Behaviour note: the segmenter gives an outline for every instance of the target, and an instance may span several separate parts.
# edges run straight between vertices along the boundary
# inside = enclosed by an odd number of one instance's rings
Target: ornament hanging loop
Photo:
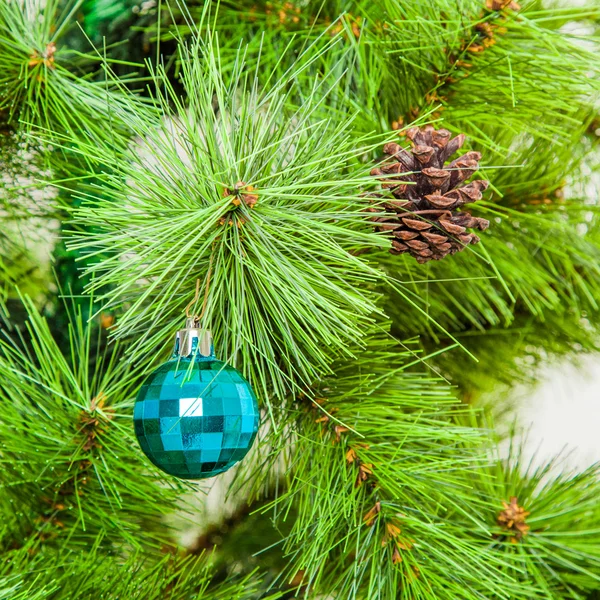
[[[200,293],[200,279],[196,279],[195,295],[191,302],[186,307],[185,312],[188,320],[193,319],[196,325],[194,326],[198,327],[203,317],[206,310],[210,286],[214,254],[211,252],[208,271],[206,281],[205,291],[201,311],[199,315],[192,315],[191,312],[192,307],[197,303]]]
[[[187,320],[185,325],[189,328],[191,320],[195,327],[199,324],[200,316],[194,316],[190,313],[192,308],[196,303],[199,297],[200,285],[200,281],[199,277],[196,281],[195,295],[191,302],[187,305],[185,311]],[[204,313],[204,306],[203,311]]]
[[[199,315],[192,314],[192,309],[198,301],[200,294],[200,279],[196,279],[195,294],[191,302],[185,308],[186,322],[185,328],[177,332],[175,346],[175,355],[182,357],[189,357],[193,354],[197,353],[205,357],[210,357],[214,356],[214,351],[212,341],[212,333],[207,329],[201,328],[200,324],[206,310],[212,272],[213,254],[211,253],[208,272],[207,274],[205,291],[201,311]]]

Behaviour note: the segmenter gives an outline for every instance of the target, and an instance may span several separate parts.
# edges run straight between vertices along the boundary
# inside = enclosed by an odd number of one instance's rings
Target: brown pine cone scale
[[[459,210],[463,205],[479,201],[490,183],[481,179],[464,184],[479,169],[480,153],[471,151],[446,164],[447,160],[461,148],[466,137],[462,134],[452,138],[448,130],[427,126],[421,129],[416,127],[406,132],[411,145],[410,151],[395,143],[386,144],[383,150],[386,158],[370,173],[380,180],[384,193],[374,194],[375,205],[367,210],[377,214],[372,217],[378,231],[387,232],[392,238],[390,251],[394,254],[410,253],[420,263],[439,259],[462,250],[468,245],[479,242],[479,237],[466,229],[486,230],[489,221]]]

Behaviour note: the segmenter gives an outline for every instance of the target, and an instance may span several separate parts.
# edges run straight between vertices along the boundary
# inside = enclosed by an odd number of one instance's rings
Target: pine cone
[[[433,259],[438,260],[462,250],[469,244],[480,242],[478,235],[466,232],[467,228],[486,229],[489,224],[487,220],[471,216],[468,212],[458,212],[459,207],[482,198],[482,192],[487,189],[489,181],[477,180],[461,186],[478,169],[481,156],[479,152],[468,152],[445,166],[446,160],[462,147],[466,136],[462,134],[452,138],[450,132],[444,129],[437,130],[428,125],[422,129],[415,127],[408,130],[407,136],[411,143],[411,150],[405,150],[397,143],[387,143],[383,151],[388,157],[370,173],[380,178],[383,188],[388,190],[392,197],[376,193],[378,206],[368,209],[381,214],[372,218],[378,231],[390,232],[393,236],[391,252],[395,254],[410,253],[418,262],[423,263]]]

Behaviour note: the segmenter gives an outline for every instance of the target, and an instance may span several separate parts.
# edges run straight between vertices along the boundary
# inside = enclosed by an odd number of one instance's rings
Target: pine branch
[[[165,598],[182,598],[198,600],[259,600],[276,600],[280,595],[266,593],[260,574],[255,571],[244,577],[233,576],[220,581],[210,564],[210,555],[195,557],[178,557],[168,554],[153,562],[138,553],[124,558],[116,554],[108,555],[102,551],[104,541],[100,538],[86,550],[74,552],[64,548],[45,553],[16,551],[10,553],[10,561],[3,562],[0,580],[0,598],[49,599],[69,598],[73,600],[94,600],[100,597],[125,598],[133,600],[161,600]]]
[[[516,455],[505,463],[487,458],[486,432],[476,427],[477,415],[468,409],[457,409],[447,386],[424,373],[411,373],[412,353],[385,352],[386,343],[371,347],[363,359],[341,366],[334,377],[285,412],[290,419],[287,438],[280,441],[288,454],[289,467],[286,489],[269,505],[274,519],[284,522],[291,517],[292,528],[283,545],[290,563],[281,580],[293,580],[308,596],[334,592],[345,598],[401,597],[406,598],[505,598],[526,599],[549,597],[577,598],[597,585],[597,512],[594,499],[598,492],[597,468],[576,476],[549,477],[559,462],[528,472]]]
[[[545,151],[565,145],[567,156],[573,129],[586,120],[600,91],[595,47],[598,43],[592,36],[582,37],[557,30],[557,26],[569,21],[585,21],[598,15],[598,9],[582,8],[544,11],[526,8],[522,11],[503,13],[492,12],[475,23],[472,36],[464,40],[459,53],[449,53],[451,68],[440,76],[437,85],[430,90],[428,98],[432,106],[437,106],[446,121],[458,130],[467,133],[480,144],[506,156],[509,150],[515,165],[527,161],[518,159],[531,156],[531,142],[546,143]]]
[[[130,419],[132,393],[143,375],[144,362],[133,365],[120,361],[121,351],[118,345],[95,354],[99,332],[92,325],[84,325],[81,313],[73,315],[69,331],[70,346],[68,355],[63,355],[51,335],[47,321],[38,313],[29,299],[23,301],[29,314],[26,334],[20,339],[6,338],[0,342],[0,374],[3,384],[0,394],[2,398],[1,452],[2,470],[2,512],[6,515],[3,545],[33,547],[43,544],[60,544],[68,540],[72,548],[87,544],[90,538],[103,534],[106,543],[155,546],[159,543],[169,543],[168,530],[162,521],[162,515],[173,510],[178,485],[157,486],[154,478],[146,472],[144,462],[134,442]],[[12,507],[17,505],[22,509],[17,515]]]
[[[481,520],[480,507],[471,501],[470,474],[483,458],[478,452],[486,432],[457,424],[454,420],[460,413],[448,388],[435,378],[423,373],[411,373],[409,368],[420,360],[410,350],[395,352],[387,342],[374,343],[362,357],[339,367],[334,378],[323,383],[284,413],[294,420],[280,431],[289,431],[289,437],[281,442],[287,450],[289,463],[287,487],[271,505],[274,518],[284,521],[293,507],[292,529],[283,546],[291,563],[283,578],[296,580],[311,595],[334,592],[343,598],[408,597],[464,598],[509,597],[514,583],[510,577],[497,578],[498,558],[486,550],[486,543],[463,545],[464,532],[445,516],[457,508],[470,522],[470,528],[485,538],[488,533]]]
[[[79,72],[79,66],[91,62],[98,62],[96,57],[82,55],[63,45],[63,37],[70,27],[75,26],[75,14],[82,1],[70,1],[61,8],[59,0],[50,0],[42,4],[36,0],[26,0],[23,5],[7,0],[1,0],[0,5],[0,112],[7,124],[28,134],[32,128],[40,128],[48,134],[65,132],[89,139],[105,139],[116,145],[125,143],[129,135],[120,118],[124,107],[119,90],[109,89],[105,82],[92,80]],[[138,103],[134,110],[143,110],[142,104]]]
[[[500,367],[542,346],[561,352],[595,348],[596,341],[584,318],[598,316],[600,242],[596,209],[587,203],[587,158],[598,90],[596,56],[561,28],[568,22],[599,21],[597,8],[540,10],[533,2],[518,13],[501,0],[435,0],[429,3],[367,2],[245,2],[215,7],[190,3],[197,25],[182,8],[177,37],[191,36],[175,59],[180,80],[169,82],[167,66],[151,67],[155,112],[143,106],[108,69],[108,82],[95,82],[90,58],[72,47],[76,8],[99,40],[119,2],[59,4],[0,0],[0,160],[4,170],[16,145],[36,139],[40,150],[53,146],[54,179],[74,220],[68,243],[107,310],[118,314],[117,343],[108,346],[95,324],[93,303],[67,311],[70,323],[66,350],[30,300],[24,301],[30,322],[20,337],[11,331],[0,344],[0,460],[2,464],[0,598],[198,598],[255,600],[279,586],[310,598],[329,593],[341,598],[502,599],[581,598],[599,586],[598,469],[555,477],[556,462],[538,469],[526,468],[518,450],[505,462],[495,458],[496,441],[481,424],[481,413],[456,402],[452,388],[422,367],[431,362],[470,390]],[[175,510],[184,487],[151,477],[133,440],[129,418],[133,393],[160,347],[177,327],[198,278],[207,285],[207,301],[192,307],[212,329],[223,356],[249,374],[271,413],[255,463],[238,471],[234,491],[245,476],[255,498],[277,489],[256,519],[273,518],[272,561],[247,556],[257,549],[248,542],[239,550],[249,560],[223,568],[228,553],[182,559],[169,554],[174,544],[162,516]],[[482,244],[446,261],[425,266],[382,253],[388,242],[373,233],[365,217],[370,165],[392,120],[402,134],[404,119],[441,119],[448,128],[468,132],[476,145],[488,149],[485,177],[492,180],[495,198],[477,205],[480,214],[494,221]],[[422,357],[416,343],[395,347],[386,340],[363,340],[371,329],[385,330],[376,286],[379,290],[399,335],[424,334],[433,355]],[[22,247],[14,237],[1,244],[0,279],[4,288],[23,278]],[[450,332],[485,364],[476,370],[453,355],[439,357]],[[500,374],[509,385],[529,374],[515,364]],[[76,279],[74,255],[64,257],[60,277]],[[10,218],[18,218],[13,195],[5,194]],[[108,43],[113,62],[128,45]],[[22,174],[30,166],[13,160],[10,173]],[[126,146],[132,134],[142,140],[141,147]],[[232,581],[227,576],[240,569],[248,576]],[[239,40],[265,30],[245,47]],[[247,573],[257,561],[265,575]],[[287,561],[276,582],[269,577]]]
[[[111,165],[111,172],[103,174],[103,184],[81,198],[85,203],[73,210],[76,223],[92,228],[92,232],[74,231],[69,248],[97,247],[92,256],[104,251],[109,254],[87,270],[97,275],[90,287],[114,286],[112,293],[101,296],[109,308],[129,303],[118,325],[117,336],[140,334],[144,349],[156,348],[180,325],[183,310],[193,296],[195,279],[206,282],[212,269],[203,323],[213,330],[216,344],[226,358],[249,375],[254,386],[267,398],[271,391],[280,396],[327,371],[331,357],[346,353],[375,310],[374,297],[367,289],[379,273],[354,253],[362,248],[383,243],[367,226],[361,190],[372,184],[365,167],[353,163],[353,156],[370,150],[350,135],[350,120],[336,125],[323,106],[335,81],[304,76],[317,58],[307,51],[285,78],[260,85],[245,65],[241,50],[231,76],[222,73],[220,55],[213,38],[198,38],[191,47],[181,46],[182,83],[190,104],[185,107],[170,84],[156,97],[167,117],[170,102],[177,108],[174,117],[152,124],[132,112],[130,126],[144,141],[144,150],[132,149],[124,159],[114,155],[109,147],[88,146],[81,151],[87,161]],[[292,104],[294,90],[304,93],[301,106]],[[154,77],[158,85],[165,77],[161,68]]]
[[[517,442],[511,449],[508,459],[494,464],[479,472],[475,486],[488,506],[486,520],[494,532],[494,547],[502,552],[506,561],[505,571],[518,579],[525,585],[532,585],[539,589],[537,597],[583,598],[586,593],[598,589],[600,577],[599,513],[597,507],[597,499],[599,491],[598,467],[594,466],[578,474],[558,474],[561,468],[560,457],[536,467],[531,466],[535,458],[524,464],[523,449]]]
[[[345,93],[336,100],[340,105],[348,105],[360,111],[355,127],[360,131],[386,130],[391,122],[422,103],[422,99],[431,87],[435,74],[447,68],[447,53],[459,47],[481,9],[480,0],[467,0],[459,3],[440,0],[423,4],[389,2],[385,0],[362,2],[339,0],[311,0],[302,3],[287,1],[215,3],[216,22],[225,39],[249,42],[249,62],[260,52],[261,62],[266,70],[283,72],[290,66],[289,59],[306,48],[307,40],[337,36],[348,73]],[[207,4],[191,1],[183,8],[179,2],[174,8],[175,30],[182,36],[190,35],[191,24],[199,19]],[[319,66],[325,73],[332,67],[333,60],[324,60]],[[162,38],[167,40],[173,29],[167,26]],[[230,42],[233,51],[238,45]]]

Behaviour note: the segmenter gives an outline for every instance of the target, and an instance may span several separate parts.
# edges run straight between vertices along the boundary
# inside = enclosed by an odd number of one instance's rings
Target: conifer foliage
[[[537,379],[533,363],[597,351],[600,287],[600,217],[597,206],[600,7],[592,1],[573,9],[557,2],[343,0],[203,2],[120,0],[0,0],[0,516],[0,598],[90,600],[99,598],[192,599],[488,600],[587,599],[600,592],[600,480],[597,466],[581,472],[564,471],[559,456],[531,460],[516,432],[501,440],[494,419],[513,418],[511,402],[484,403],[480,395],[502,385],[504,401],[516,384]],[[145,376],[166,359],[187,312],[212,331],[218,355],[245,374],[260,400],[261,424],[255,449],[233,470],[204,485],[169,477],[149,463],[135,441],[132,419],[135,396]]]

